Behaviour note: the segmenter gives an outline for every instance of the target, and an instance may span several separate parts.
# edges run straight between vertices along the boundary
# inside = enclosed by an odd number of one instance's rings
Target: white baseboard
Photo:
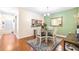
[[[56,34],[56,36],[66,38],[67,36],[66,35],[62,35]]]

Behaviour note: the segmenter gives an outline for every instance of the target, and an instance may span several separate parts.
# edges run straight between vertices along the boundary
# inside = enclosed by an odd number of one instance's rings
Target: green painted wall
[[[76,32],[76,20],[74,16],[75,15],[77,14],[77,8],[72,9],[68,10],[55,13],[49,16],[50,17],[46,16],[44,17],[45,21],[45,22],[48,26],[49,27],[50,26],[50,22],[51,18],[59,17],[63,16],[63,26],[58,28],[58,29],[57,33],[60,34],[62,34],[67,35],[69,32],[74,33]]]

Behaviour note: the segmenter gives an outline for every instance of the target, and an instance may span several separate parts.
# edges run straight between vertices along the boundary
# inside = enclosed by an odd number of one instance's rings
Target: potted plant
[[[45,22],[42,26],[43,29],[47,30],[47,24]]]

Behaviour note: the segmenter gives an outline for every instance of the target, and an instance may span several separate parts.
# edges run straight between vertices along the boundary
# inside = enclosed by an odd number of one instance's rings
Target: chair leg
[[[36,40],[35,44],[39,43],[38,42],[38,39],[36,37],[35,41]]]
[[[47,39],[48,41],[47,36],[45,40],[46,44],[48,43]]]
[[[35,44],[38,44],[39,40],[38,42],[39,38],[40,37],[36,37],[35,40],[36,40]]]
[[[40,41],[39,46],[41,46],[41,38],[40,36]]]
[[[56,42],[56,39],[53,39],[53,43],[55,46]]]

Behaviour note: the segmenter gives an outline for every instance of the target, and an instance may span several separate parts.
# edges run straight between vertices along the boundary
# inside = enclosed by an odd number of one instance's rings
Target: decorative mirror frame
[[[51,18],[50,25],[50,26],[57,27],[62,27],[63,25],[63,17],[54,17],[56,18]]]

